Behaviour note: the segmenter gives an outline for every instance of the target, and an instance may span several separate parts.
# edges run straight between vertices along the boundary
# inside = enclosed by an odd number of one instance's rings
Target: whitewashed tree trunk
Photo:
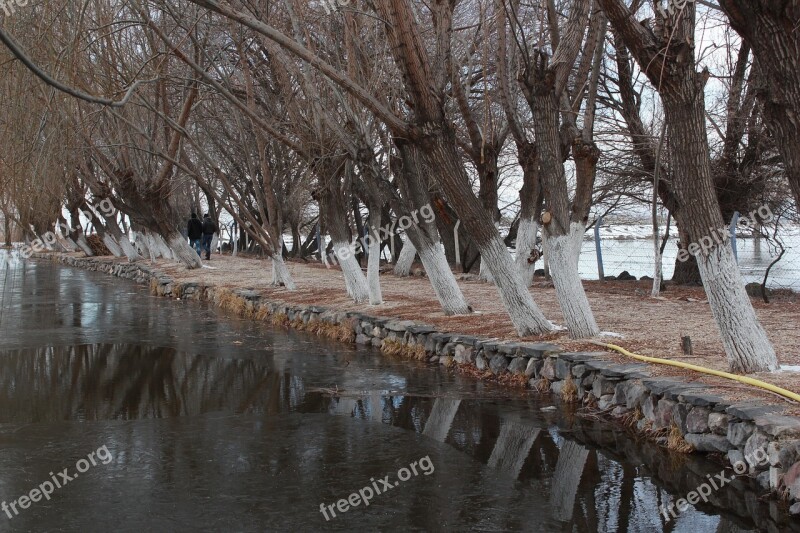
[[[410,275],[412,265],[417,253],[417,251],[410,238],[406,237],[398,258],[397,262],[394,268],[394,275],[401,277],[406,277]]]
[[[121,247],[110,233],[105,233],[102,238],[103,243],[104,243],[114,257],[120,257],[124,254]]]
[[[480,248],[481,261],[486,262],[491,271],[501,299],[519,336],[538,335],[548,333],[554,329],[552,324],[544,315],[534,301],[529,289],[524,284],[506,247],[498,235]]]
[[[572,222],[570,226],[570,231],[568,235],[549,235],[546,241],[546,252],[550,259],[552,276],[557,298],[571,338],[584,338],[598,335],[600,331],[596,323],[579,275],[578,262],[582,240],[585,228],[584,224]]]
[[[366,279],[369,293],[369,301],[371,305],[380,305],[383,303],[380,283],[380,250],[381,244],[380,239],[369,236],[369,250]],[[375,229],[373,229],[373,234],[377,234]]]
[[[341,257],[337,256],[344,279],[347,293],[357,304],[369,301],[369,292],[366,279],[357,261],[352,253],[343,253]],[[334,254],[338,250],[351,250],[349,243],[341,241],[334,241]]]
[[[749,373],[763,371],[776,371],[779,367],[778,362],[773,346],[759,322],[745,289],[745,284],[738,266],[735,260],[730,243],[726,242],[715,247],[706,255],[701,253],[696,258],[712,313],[718,326],[731,370],[735,372]]]
[[[210,247],[211,253],[214,253],[217,249],[217,248],[219,241],[219,235],[218,233],[214,233],[212,239]]]
[[[128,260],[132,262],[141,259],[140,255],[126,234],[122,233],[119,237],[119,241],[118,242],[124,254]]]
[[[202,262],[196,252],[188,243],[186,239],[180,233],[176,232],[168,237],[169,250],[170,250],[175,260],[183,264],[190,269],[201,268]]]
[[[430,282],[445,314],[449,316],[454,315],[469,314],[471,310],[448,264],[444,248],[440,242],[431,246],[421,245],[419,252],[420,257]]]
[[[546,281],[551,279],[550,267],[550,263],[547,250],[548,247],[547,242],[547,232],[543,231],[542,233],[543,259],[543,268]]]
[[[167,260],[173,260],[173,254],[170,248],[167,244],[162,236],[158,234],[153,234],[153,238],[156,250],[157,250],[157,255]]]
[[[488,266],[483,260],[481,260],[479,274],[479,279],[488,283],[494,283],[494,279]],[[495,227],[499,233],[499,223],[495,222]]]
[[[521,218],[518,228],[516,243],[516,254],[515,263],[525,285],[529,287],[532,285],[535,271],[535,262],[529,262],[530,255],[536,248],[536,242],[538,230],[538,224],[536,220],[531,218]]]
[[[272,262],[272,286],[283,286],[291,291],[296,290],[296,286],[280,251],[279,251],[271,256]]]
[[[95,255],[89,245],[84,233],[81,231],[78,235],[77,239],[75,241],[76,245],[82,250],[87,257],[91,257]]]

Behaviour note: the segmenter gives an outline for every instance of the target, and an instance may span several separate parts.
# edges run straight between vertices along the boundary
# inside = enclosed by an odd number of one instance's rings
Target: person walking
[[[214,233],[217,233],[217,227],[213,220],[212,220],[207,212],[204,216],[202,226],[202,247],[206,252],[206,260],[210,260],[211,249],[211,245]]]
[[[200,257],[201,255],[201,242],[203,234],[203,225],[197,216],[197,214],[193,212],[188,222],[187,233],[191,248],[192,246]]]

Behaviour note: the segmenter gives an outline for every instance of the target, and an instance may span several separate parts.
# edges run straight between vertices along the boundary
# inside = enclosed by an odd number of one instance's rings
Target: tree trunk
[[[293,280],[281,253],[277,252],[271,256],[272,264],[272,285],[277,287],[282,286],[291,291],[296,290],[296,286]]]
[[[537,247],[537,235],[539,228],[539,218],[541,214],[543,203],[543,197],[538,170],[538,159],[535,144],[517,142],[518,162],[523,170],[523,185],[520,191],[520,201],[521,205],[519,223],[516,240],[516,256],[515,261],[519,272],[526,286],[531,286],[534,278],[536,260],[539,256],[539,251]]]
[[[439,169],[437,177],[449,199],[460,216],[463,224],[472,237],[480,252],[482,262],[486,262],[493,277],[501,300],[518,334],[522,337],[532,335],[541,335],[552,331],[553,326],[545,317],[534,301],[527,287],[522,280],[507,249],[483,207],[472,191],[468,178],[455,149],[457,145],[452,130],[445,124],[440,124],[432,133],[419,144],[419,148],[425,153],[430,162],[429,167]]]
[[[548,214],[542,229],[547,235],[544,252],[550,266],[557,298],[571,338],[583,338],[598,335],[600,331],[596,323],[579,275],[578,262],[585,224],[582,212],[572,214],[564,168],[559,131],[559,106],[550,78],[538,72],[529,84],[528,98],[534,117],[540,178],[548,209]],[[598,157],[580,143],[579,138],[574,149],[577,180],[578,184],[574,205],[583,211],[584,206],[588,206],[587,194],[582,188],[589,187],[588,200],[591,197],[592,176]]]
[[[405,241],[403,242],[403,246],[394,268],[394,275],[401,277],[406,277],[410,275],[411,268],[417,253],[416,249],[410,238],[407,236]]]
[[[186,238],[176,229],[166,235],[166,241],[174,259],[183,264],[189,269],[202,268],[202,262],[195,249],[189,245]]]
[[[704,92],[708,72],[696,72],[694,58],[695,4],[688,4],[673,17],[657,19],[657,32],[646,31],[634,18],[622,0],[599,0],[615,28],[625,41],[642,69],[660,93],[664,109],[671,149],[673,187],[679,206],[675,216],[680,226],[687,232],[697,257],[701,276],[726,352],[730,368],[734,371],[745,372],[772,371],[778,368],[777,358],[773,347],[758,320],[744,286],[744,282],[728,241],[716,242],[713,237],[724,225],[713,186],[706,130]]]
[[[777,371],[778,363],[774,348],[760,324],[745,289],[745,285],[728,240],[718,244],[712,238],[716,229],[726,231],[712,183],[709,154],[706,135],[703,84],[686,80],[682,95],[662,95],[671,143],[671,150],[674,184],[681,206],[676,215],[694,243],[707,244],[708,252],[697,255],[697,262],[710,305],[720,331],[730,367],[734,372]]]

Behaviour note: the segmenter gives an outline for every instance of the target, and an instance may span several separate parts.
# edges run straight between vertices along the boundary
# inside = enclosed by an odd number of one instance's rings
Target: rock
[[[769,441],[765,435],[759,432],[754,432],[746,442],[744,450],[744,456],[751,468],[751,471],[756,470],[762,470],[766,469],[768,462],[767,448]]]
[[[762,297],[761,290],[761,284],[756,282],[752,282],[747,284],[746,284],[745,288],[748,295],[752,297]],[[765,289],[768,296],[772,293],[769,291],[769,289]]]
[[[596,376],[594,383],[592,385],[592,392],[596,397],[600,397],[604,395],[613,394],[615,391],[616,386],[616,382],[610,380],[602,376]]]
[[[507,369],[509,364],[508,358],[501,354],[498,354],[493,357],[489,363],[489,367],[492,372],[496,375],[501,373]]]
[[[730,423],[728,426],[727,437],[729,441],[733,446],[738,447],[743,446],[755,429],[755,425],[748,422],[739,422],[737,423]]]
[[[520,375],[524,374],[526,369],[528,365],[529,360],[523,357],[515,357],[508,366],[508,371],[514,374]]]
[[[453,366],[454,362],[454,357],[452,356],[446,355],[448,356],[441,356],[439,359],[439,364],[444,366],[447,368]]]
[[[631,411],[627,407],[620,405],[618,405],[612,410],[611,415],[615,417],[619,417]]]
[[[655,412],[654,426],[657,428],[668,427],[673,423],[673,407],[677,404],[674,401],[666,399],[660,399],[656,407]]]
[[[800,459],[800,445],[796,444],[792,445],[788,444],[782,446],[778,453],[780,465],[785,469],[788,469],[793,464]]]
[[[560,396],[562,392],[564,385],[564,381],[556,381],[552,383],[551,382],[550,389],[551,393],[556,394],[554,395]]]
[[[540,372],[541,377],[544,377],[552,382],[555,378],[555,370],[554,365],[553,358],[547,358],[544,362],[543,366]]]
[[[705,433],[709,431],[709,421],[710,413],[708,409],[703,407],[693,407],[689,412],[686,418],[686,431],[690,433]]]
[[[571,370],[572,374],[575,378],[582,379],[588,374],[588,370],[586,366],[582,364],[578,364],[573,366]]]
[[[678,427],[682,434],[686,434],[688,432],[687,427],[687,420],[690,408],[688,405],[678,402],[672,408],[672,420],[674,424]]]
[[[727,435],[730,417],[722,413],[714,412],[710,412],[708,419],[708,424],[709,428],[713,433],[721,435]]]
[[[800,499],[800,462],[797,462],[788,469],[784,475],[784,483],[793,499]]]
[[[732,467],[736,467],[737,464],[742,464],[746,466],[746,462],[744,460],[744,456],[742,452],[737,449],[732,449],[728,451],[727,456],[729,462]]]
[[[371,344],[371,339],[365,335],[360,333],[356,336],[355,343],[358,344],[363,344],[361,345]]]
[[[607,409],[613,405],[613,394],[606,394],[599,397],[598,403],[598,408],[602,410]]]
[[[698,434],[689,433],[684,435],[684,439],[697,451],[704,452],[715,452],[726,453],[730,448],[730,444],[726,438],[718,435]]]
[[[375,337],[371,339],[371,345],[375,347],[380,347],[382,344],[383,340],[379,338]]]
[[[439,360],[439,356],[437,355],[432,355],[428,360],[429,363],[437,363]]]
[[[481,353],[476,358],[475,362],[476,368],[480,371],[484,371],[488,368],[488,364],[486,360]]]
[[[566,379],[571,373],[571,368],[569,362],[560,358],[557,358],[555,364],[555,375],[557,379],[562,380]]]
[[[797,502],[792,505],[789,509],[789,513],[792,515],[800,515],[800,502]]]
[[[645,418],[651,421],[655,421],[655,400],[653,396],[649,395],[645,400],[642,405],[642,412]]]
[[[474,347],[466,346],[461,344],[457,344],[454,351],[455,357],[456,362],[463,364],[471,363],[475,361],[474,351]]]
[[[783,477],[783,473],[782,469],[772,466],[768,469],[769,479],[769,489],[777,489],[780,485]]]
[[[636,277],[631,275],[628,271],[623,271],[617,276],[616,280],[621,281],[636,281],[637,279]]]
[[[789,437],[796,438],[800,437],[800,420],[796,417],[783,416],[781,415],[769,414],[755,418],[755,423],[759,430],[773,437]]]
[[[635,381],[627,381],[628,385],[625,396],[626,405],[629,409],[633,409],[638,406],[641,406],[649,394],[647,390],[641,382]]]
[[[535,359],[531,358],[528,361],[524,374],[528,377],[534,376],[536,372],[537,363],[541,362]]]
[[[769,471],[764,471],[756,476],[756,481],[759,486],[763,489],[769,489],[770,485],[770,476]]]
[[[639,281],[653,281],[653,278],[646,275],[639,277]]]

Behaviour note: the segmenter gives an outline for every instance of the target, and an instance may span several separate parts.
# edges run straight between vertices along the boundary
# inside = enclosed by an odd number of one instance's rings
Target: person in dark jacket
[[[201,241],[203,234],[203,225],[195,213],[191,213],[191,217],[188,222],[187,235],[191,246],[195,249],[199,256],[201,256]]]
[[[212,220],[207,212],[204,216],[202,226],[202,247],[206,252],[206,260],[210,260],[211,249],[211,245],[214,233],[217,233],[217,227],[213,220]]]

